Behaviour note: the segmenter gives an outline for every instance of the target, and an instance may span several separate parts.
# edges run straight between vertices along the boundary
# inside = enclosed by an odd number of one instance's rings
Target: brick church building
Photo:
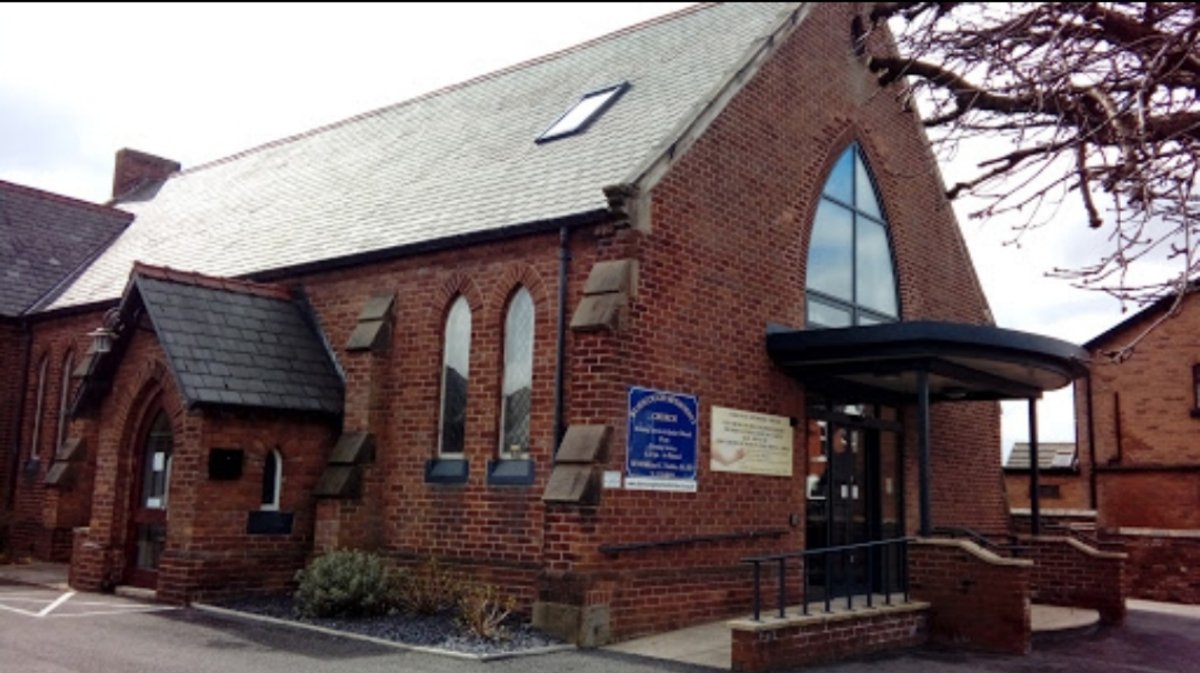
[[[739,3],[697,6],[426,95],[191,168],[128,149],[118,154],[111,211],[125,218],[119,232],[16,317],[0,348],[7,362],[4,417],[18,419],[3,482],[10,485],[9,544],[15,553],[70,562],[71,583],[84,590],[138,584],[173,602],[285,587],[310,556],[339,546],[372,549],[403,565],[431,557],[514,590],[539,619],[578,643],[595,643],[746,613],[752,597],[746,557],[930,534],[941,525],[1001,536],[1009,529],[999,452],[998,398],[1034,398],[1079,376],[1081,349],[1054,340],[995,328],[918,118],[876,83],[852,44],[853,5]],[[978,599],[1011,602],[1009,650],[1028,648],[1028,567],[1004,558],[1017,591]],[[992,563],[966,543],[910,550],[911,556],[950,554],[939,563]],[[928,630],[964,643],[971,629],[935,618]]]

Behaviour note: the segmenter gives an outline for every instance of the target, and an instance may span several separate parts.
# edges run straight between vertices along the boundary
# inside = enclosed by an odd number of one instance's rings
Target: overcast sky
[[[187,167],[385,105],[575,43],[675,9],[689,3],[448,4],[93,5],[0,5],[0,178],[93,201],[109,197],[114,152],[126,146],[176,160]],[[1102,235],[1088,230],[1078,208],[1071,202],[1050,225],[1026,237],[1020,247],[1002,244],[1012,238],[1011,222],[969,220],[970,202],[955,204],[962,227],[998,325],[1083,342],[1123,318],[1117,302],[1043,276],[1051,268],[1081,261],[1102,242]],[[1072,441],[1073,429],[1069,392],[1051,393],[1040,407],[1042,441]],[[1026,438],[1025,406],[1020,403],[1004,407],[1004,446]],[[944,163],[948,183],[962,164]]]

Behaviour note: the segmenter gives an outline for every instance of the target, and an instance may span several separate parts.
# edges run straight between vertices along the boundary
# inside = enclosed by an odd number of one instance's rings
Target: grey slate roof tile
[[[0,180],[0,316],[17,316],[27,312],[46,295],[66,288],[58,286],[98,249],[108,244],[132,219],[133,215],[116,209],[85,202]]]
[[[607,208],[603,187],[629,181],[731,77],[760,40],[770,34],[793,5],[782,3],[732,3],[687,10],[550,56],[173,175],[151,199],[120,204],[137,219],[53,304],[52,309],[119,297],[134,261],[230,277],[560,218]],[[632,88],[583,134],[536,146],[534,139],[585,93],[627,80]],[[225,306],[247,305],[233,298]]]
[[[319,335],[315,334],[296,304],[283,299],[195,285],[138,275],[135,285],[150,316],[174,374],[189,403],[266,407],[274,409],[341,413],[343,385]],[[240,328],[231,319],[233,306],[241,307]],[[187,319],[171,318],[177,312]]]

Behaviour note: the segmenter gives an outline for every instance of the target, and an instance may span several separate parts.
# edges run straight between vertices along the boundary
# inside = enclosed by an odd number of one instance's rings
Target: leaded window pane
[[[505,343],[501,419],[502,432],[500,454],[502,458],[521,458],[528,454],[529,446],[534,334],[534,304],[528,291],[522,288],[513,297],[505,322]]]
[[[897,316],[896,297],[892,261],[885,228],[865,218],[858,218],[856,244],[857,303],[862,306],[892,316]]]
[[[281,478],[281,458],[277,451],[272,450],[267,453],[264,464],[261,497],[261,509],[270,510],[278,509],[280,493]]]
[[[831,171],[823,191],[824,195],[847,204],[853,203],[854,191],[853,187],[854,157],[853,147],[845,151],[839,158]]]
[[[818,207],[813,227],[806,274],[807,287],[838,299],[853,301],[853,219],[851,211],[831,202],[823,200]]]
[[[883,217],[876,196],[872,180],[860,156],[855,159],[855,197],[854,204],[856,209],[882,222]]]
[[[441,397],[441,416],[439,450],[440,455],[464,453],[471,332],[471,313],[465,298],[460,296],[453,304],[446,320],[444,343],[443,371]]]
[[[810,294],[807,301],[807,322],[809,326],[830,328],[845,327],[852,325],[852,314],[850,310],[832,303],[824,301]]]

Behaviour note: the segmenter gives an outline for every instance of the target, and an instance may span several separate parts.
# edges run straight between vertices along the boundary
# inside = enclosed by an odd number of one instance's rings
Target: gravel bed
[[[534,629],[527,623],[513,616],[506,623],[507,637],[499,640],[487,640],[464,631],[451,615],[424,616],[400,613],[374,617],[354,618],[312,618],[300,616],[294,611],[294,602],[291,595],[274,595],[222,601],[216,605],[227,609],[320,626],[326,628],[364,635],[410,645],[445,649],[456,652],[478,655],[489,655],[511,653],[559,645],[563,642]]]

